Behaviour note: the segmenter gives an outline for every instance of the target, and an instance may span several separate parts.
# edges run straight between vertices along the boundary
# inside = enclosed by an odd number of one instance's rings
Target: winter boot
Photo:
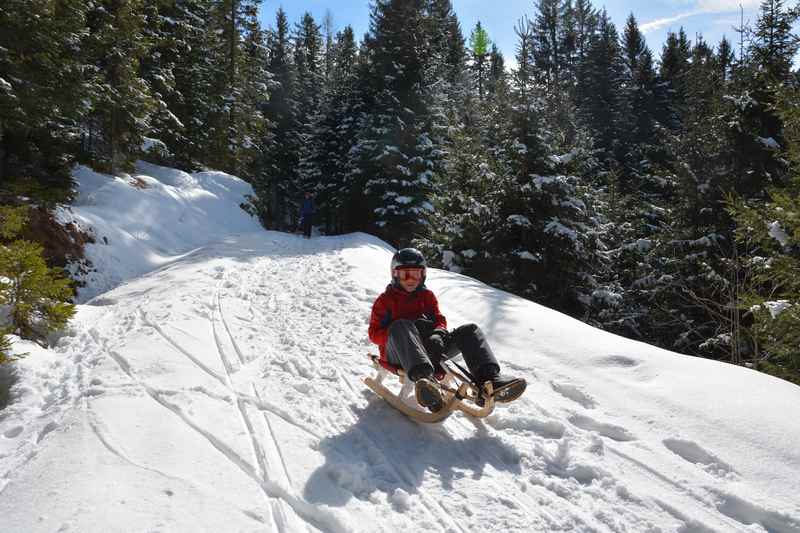
[[[497,403],[507,403],[515,400],[521,396],[525,390],[527,385],[526,381],[522,378],[516,378],[496,374],[485,377],[486,379],[479,381],[478,385],[482,395],[477,398],[476,403],[481,407],[484,403],[483,393],[485,384],[489,381],[492,385],[492,395]]]
[[[417,402],[422,406],[434,413],[438,412],[444,407],[444,403],[439,385],[430,378],[421,378],[415,382],[415,394]]]

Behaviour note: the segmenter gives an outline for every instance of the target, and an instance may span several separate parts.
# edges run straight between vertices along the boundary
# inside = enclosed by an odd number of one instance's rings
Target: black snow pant
[[[393,322],[389,327],[389,335],[386,347],[387,361],[393,365],[402,367],[413,382],[423,377],[430,377],[441,360],[431,357],[426,350],[424,340],[431,333],[427,331],[420,332],[414,321],[401,319]],[[476,324],[465,324],[451,331],[445,337],[445,348],[442,359],[449,359],[462,354],[469,371],[477,381],[482,382],[498,374],[500,367],[481,329]]]
[[[313,219],[313,214],[308,214],[302,216],[301,222],[301,226],[304,237],[310,238],[312,229]]]

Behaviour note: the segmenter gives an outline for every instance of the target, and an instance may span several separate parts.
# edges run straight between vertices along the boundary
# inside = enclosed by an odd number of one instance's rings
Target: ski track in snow
[[[1,476],[0,497],[14,476],[58,428],[64,413],[76,405],[85,411],[94,434],[106,450],[124,462],[161,478],[178,480],[200,491],[210,491],[208,483],[184,473],[180,477],[144,461],[120,444],[112,423],[92,403],[108,394],[147,397],[218,454],[224,465],[244,475],[261,495],[263,508],[255,510],[228,500],[229,506],[267,529],[281,532],[430,530],[458,533],[483,530],[620,532],[625,531],[753,531],[800,532],[796,518],[746,501],[725,489],[725,481],[740,481],[736,468],[695,442],[666,435],[654,442],[640,439],[637,431],[619,424],[584,387],[564,376],[542,379],[529,370],[508,364],[530,381],[527,394],[510,406],[501,406],[484,421],[472,421],[458,413],[436,426],[414,424],[366,390],[359,378],[373,372],[364,355],[377,349],[366,341],[367,318],[376,292],[364,288],[341,253],[347,241],[332,239],[323,244],[290,237],[262,244],[253,236],[218,245],[214,259],[196,251],[189,266],[199,272],[181,290],[180,303],[150,292],[124,304],[127,287],[107,296],[105,319],[63,341],[61,349],[75,364],[61,369],[46,419],[22,445],[29,449]],[[596,364],[635,369],[638,362],[623,356],[598,357]],[[17,426],[5,430],[4,439],[21,438],[34,429]],[[199,408],[226,414],[217,425],[197,414]],[[206,337],[196,339],[184,322],[205,324]],[[147,275],[168,282],[174,266]],[[179,383],[167,387],[171,370],[183,368]],[[122,376],[111,376],[102,358],[112,360]],[[139,351],[125,339],[146,339],[149,345]],[[670,473],[650,466],[671,464]],[[657,494],[673,494],[668,502]]]

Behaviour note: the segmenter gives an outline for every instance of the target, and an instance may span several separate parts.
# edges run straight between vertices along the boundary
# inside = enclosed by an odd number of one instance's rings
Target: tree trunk
[[[116,105],[113,105],[111,112],[111,120],[109,140],[110,142],[111,174],[116,176],[118,168],[118,154],[119,150],[118,145],[118,131],[117,127],[118,121],[118,114]]]
[[[231,173],[238,174],[238,170],[236,166],[237,157],[231,157],[229,150],[233,133],[236,129],[235,124],[236,119],[235,112],[235,98],[233,98],[236,84],[236,62],[237,40],[238,33],[237,31],[236,16],[238,0],[231,0],[230,9],[229,61],[229,85],[228,89],[230,98],[227,134],[225,135],[226,145],[224,149],[230,165],[226,165]]]
[[[5,172],[6,152],[5,148],[4,127],[3,121],[0,118],[0,183],[3,183],[5,178]]]

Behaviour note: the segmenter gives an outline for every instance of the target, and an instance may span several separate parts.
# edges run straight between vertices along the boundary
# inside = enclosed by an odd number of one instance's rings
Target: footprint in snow
[[[531,432],[545,439],[561,439],[564,435],[565,431],[565,427],[562,423],[552,420],[542,420],[528,416],[518,416],[508,415],[501,417],[494,415],[487,418],[486,421],[490,426],[497,430],[514,430],[522,432]]]
[[[587,409],[594,409],[597,405],[596,401],[588,394],[582,391],[578,386],[567,383],[560,383],[555,381],[551,381],[551,386],[554,391],[571,400],[581,405]]]
[[[15,438],[21,434],[24,428],[23,426],[16,426],[12,428],[11,428],[3,433],[3,436],[6,438],[11,439]]]
[[[622,442],[636,440],[636,437],[631,434],[628,430],[622,427],[611,424],[598,421],[590,417],[581,415],[574,415],[569,418],[569,422],[577,427],[588,431],[592,431],[596,432],[602,436],[609,438],[613,440]]]
[[[639,365],[640,361],[630,357],[622,355],[609,355],[607,356],[599,357],[594,359],[594,364],[598,366],[627,368],[631,368]]]
[[[787,513],[769,509],[745,500],[735,495],[715,490],[717,498],[715,505],[718,511],[724,515],[744,525],[752,527],[757,524],[767,531],[779,533],[795,533],[800,532],[800,519]]]
[[[703,448],[693,441],[678,439],[666,439],[662,441],[668,449],[683,459],[702,468],[704,470],[713,475],[721,477],[728,477],[737,473],[731,466]]]

